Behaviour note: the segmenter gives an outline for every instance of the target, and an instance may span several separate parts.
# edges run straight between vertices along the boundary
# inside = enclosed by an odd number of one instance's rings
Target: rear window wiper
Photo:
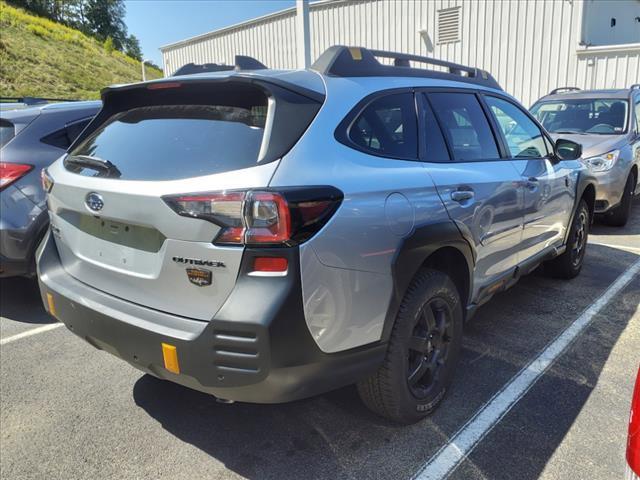
[[[105,160],[95,156],[83,155],[69,155],[64,161],[65,165],[69,165],[77,167],[93,169],[106,175],[100,175],[114,178],[119,178],[122,174],[114,164],[107,160]]]

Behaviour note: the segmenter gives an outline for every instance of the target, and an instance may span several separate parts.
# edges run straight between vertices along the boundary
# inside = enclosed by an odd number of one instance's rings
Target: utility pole
[[[309,10],[309,0],[296,0],[297,14],[296,18],[297,32],[296,40],[297,56],[297,67],[300,69],[304,69],[309,67],[311,62],[310,55],[310,33]]]
[[[151,60],[146,59],[141,61],[142,79],[142,81],[146,81],[146,74],[145,67],[145,63],[149,62]]]

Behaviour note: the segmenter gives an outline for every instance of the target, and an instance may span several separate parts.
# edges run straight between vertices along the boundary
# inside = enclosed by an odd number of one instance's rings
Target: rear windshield
[[[114,115],[70,153],[70,157],[108,162],[111,167],[108,176],[130,180],[169,180],[201,176],[254,166],[258,160],[263,137],[267,110],[267,97],[257,99],[254,94],[251,104],[233,105],[157,105],[134,108]],[[82,166],[82,162],[69,162],[66,167],[84,175],[103,176],[106,170]]]
[[[541,102],[532,107],[531,112],[550,133],[565,133],[614,135],[626,132],[629,113],[628,102],[623,99],[612,99],[601,98],[597,99],[575,99]]]
[[[10,141],[15,135],[15,129],[14,125],[10,122],[4,119],[0,119],[0,148]]]

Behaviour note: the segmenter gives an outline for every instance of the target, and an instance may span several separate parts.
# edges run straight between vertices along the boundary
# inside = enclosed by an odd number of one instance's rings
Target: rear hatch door
[[[214,81],[189,81],[152,83],[108,91],[103,96],[104,108],[70,149],[66,158],[49,167],[48,172],[54,183],[48,198],[52,229],[63,266],[70,275],[95,288],[131,302],[178,315],[204,320],[211,319],[230,293],[235,283],[243,253],[243,246],[219,246],[212,243],[222,227],[207,220],[179,216],[162,197],[190,193],[253,189],[267,187],[280,158],[297,140],[312,120],[320,105],[317,101],[278,86],[228,78]],[[296,128],[291,128],[291,112],[296,112]]]

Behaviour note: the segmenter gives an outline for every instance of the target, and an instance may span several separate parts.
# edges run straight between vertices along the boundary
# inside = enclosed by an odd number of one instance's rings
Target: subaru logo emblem
[[[90,192],[92,193],[87,194],[85,201],[86,206],[92,211],[97,212],[103,208],[104,204],[103,199],[101,195],[95,192]]]

